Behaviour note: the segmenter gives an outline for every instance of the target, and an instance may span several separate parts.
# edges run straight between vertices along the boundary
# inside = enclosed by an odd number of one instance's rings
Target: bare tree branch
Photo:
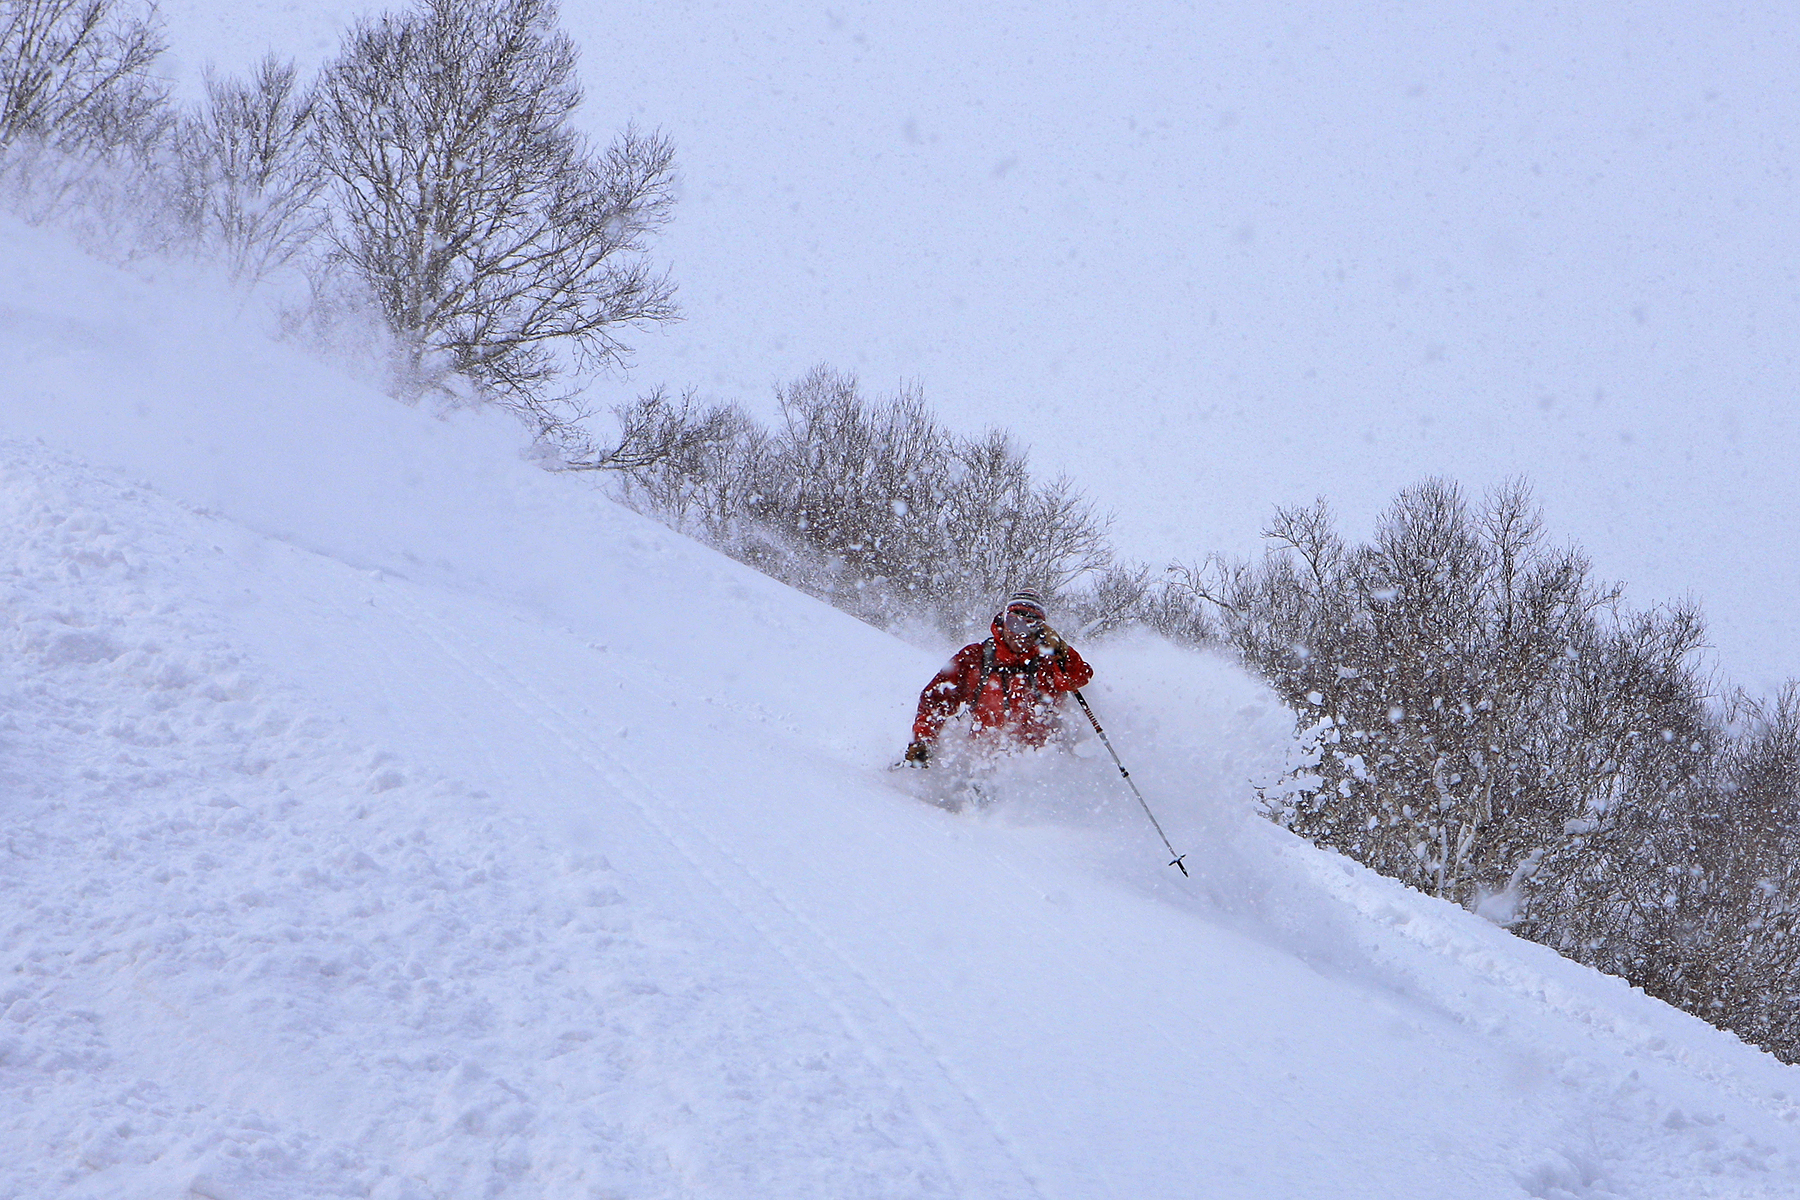
[[[111,0],[0,0],[0,151],[27,137],[84,153],[102,153],[147,144],[160,136],[166,121],[166,90],[149,72],[165,48],[154,7],[148,5],[140,15],[123,15]]]
[[[521,413],[543,434],[591,453],[577,427],[585,411],[550,389],[572,366],[591,371],[619,364],[629,352],[621,331],[676,318],[673,284],[643,258],[647,237],[666,221],[673,205],[674,153],[666,138],[629,128],[598,154],[568,125],[582,95],[575,79],[576,48],[557,28],[551,0],[426,0],[417,11],[358,23],[321,85],[313,143],[324,173],[333,183],[340,214],[330,229],[337,257],[366,283],[400,345],[397,388],[414,397],[442,387],[451,372],[468,377],[484,394]]]

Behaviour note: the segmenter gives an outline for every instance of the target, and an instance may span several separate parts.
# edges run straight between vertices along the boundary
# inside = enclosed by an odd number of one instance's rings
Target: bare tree
[[[1737,733],[1724,752],[1719,805],[1730,838],[1712,840],[1724,852],[1706,865],[1714,886],[1698,923],[1697,938],[1719,969],[1711,973],[1713,986],[1703,1000],[1718,1022],[1791,1062],[1800,1060],[1800,683],[1790,682],[1773,701],[1759,702],[1739,693],[1726,714]]]
[[[920,520],[929,521],[939,502],[933,481],[949,443],[916,393],[904,392],[887,400],[865,401],[855,377],[820,367],[777,392],[780,420],[775,434],[779,460],[769,463],[757,511],[799,544],[809,544],[855,577],[893,579],[918,569]]]
[[[1096,577],[1111,562],[1104,522],[1068,480],[1036,481],[1024,453],[999,432],[969,440],[944,431],[916,391],[866,398],[854,377],[821,367],[777,391],[780,423],[769,429],[732,406],[675,406],[655,394],[622,412],[620,445],[582,466],[620,469],[627,498],[751,564],[875,623],[927,622],[950,634],[987,621],[997,594],[1030,583],[1054,598],[1082,579],[1097,577],[1095,589],[1076,610],[1108,628],[1117,627],[1145,590],[1139,576]]]
[[[1167,588],[1153,588],[1151,568],[1136,563],[1124,564],[1114,563],[1095,573],[1089,585],[1078,593],[1064,596],[1064,603],[1074,615],[1074,622],[1067,627],[1070,636],[1093,637],[1115,632],[1137,622],[1159,627],[1148,615],[1155,610],[1156,600]]]
[[[1579,550],[1549,546],[1527,487],[1511,481],[1472,506],[1453,483],[1433,479],[1400,493],[1367,546],[1344,545],[1324,504],[1278,511],[1266,532],[1276,548],[1259,563],[1222,561],[1174,570],[1173,587],[1213,608],[1231,641],[1293,707],[1310,757],[1263,797],[1276,821],[1424,890],[1486,911],[1520,932],[1795,1061],[1800,1059],[1800,776],[1800,683],[1766,703],[1738,694],[1719,715],[1695,659],[1706,638],[1698,606],[1690,600],[1634,613],[1623,606],[1620,588],[1595,584]]]
[[[321,84],[313,141],[322,167],[335,186],[338,215],[330,230],[337,258],[364,281],[399,345],[397,389],[413,398],[444,386],[451,371],[469,378],[483,394],[521,413],[552,439],[570,435],[585,412],[550,389],[567,368],[563,350],[584,370],[616,363],[626,354],[622,328],[674,318],[673,285],[642,257],[646,236],[665,222],[672,206],[673,154],[668,140],[628,129],[597,155],[568,123],[581,98],[573,42],[558,30],[552,0],[426,0],[417,10],[358,23]]]
[[[571,471],[617,471],[644,478],[654,469],[662,476],[685,475],[702,469],[700,460],[713,449],[732,440],[742,416],[727,405],[696,406],[694,392],[685,393],[678,405],[669,400],[666,389],[658,388],[634,402],[614,409],[621,430],[615,443],[587,459],[569,462],[563,469]],[[680,498],[671,494],[667,503],[678,504]]]
[[[957,542],[962,580],[977,614],[992,606],[991,597],[1007,588],[1028,584],[1053,597],[1082,575],[1105,567],[1112,560],[1106,537],[1107,523],[1066,476],[1040,483],[1032,478],[1028,458],[1003,431],[990,430],[983,438],[962,442],[956,449],[956,480],[947,505],[951,527],[965,532]]]
[[[1400,494],[1367,546],[1344,546],[1324,505],[1278,511],[1267,532],[1277,551],[1259,565],[1219,563],[1183,574],[1188,588],[1214,602],[1232,640],[1294,706],[1315,758],[1270,797],[1276,818],[1318,843],[1331,845],[1421,889],[1470,905],[1502,893],[1522,900],[1534,935],[1554,942],[1594,913],[1598,879],[1586,850],[1617,827],[1629,804],[1671,803],[1705,762],[1710,743],[1701,687],[1690,661],[1703,636],[1697,613],[1688,607],[1633,614],[1618,611],[1618,590],[1596,587],[1579,552],[1545,545],[1541,520],[1523,483],[1506,483],[1475,507],[1448,481],[1429,480]],[[1611,890],[1621,906],[1643,872],[1621,858]]]
[[[253,284],[304,252],[317,233],[323,216],[316,205],[325,183],[307,143],[315,102],[311,89],[299,87],[294,66],[271,55],[265,57],[247,81],[207,76],[205,103],[181,122],[178,145],[187,180],[187,199],[202,239],[217,248],[235,279]]]
[[[153,6],[134,16],[121,12],[111,0],[0,0],[0,151],[23,139],[34,139],[63,149],[92,154],[147,145],[159,136],[165,125],[166,91],[149,72],[165,48]]]

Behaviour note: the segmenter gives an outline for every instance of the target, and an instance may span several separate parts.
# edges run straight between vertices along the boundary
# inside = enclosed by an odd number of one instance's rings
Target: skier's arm
[[[1040,671],[1040,687],[1052,692],[1066,692],[1085,686],[1093,678],[1093,670],[1073,647],[1069,646],[1058,637],[1056,641],[1060,647]]]
[[[959,652],[926,686],[921,694],[913,729],[913,741],[930,744],[948,720],[973,698],[974,687],[979,677],[969,660],[969,651],[973,649],[977,662],[980,655],[980,645]]]

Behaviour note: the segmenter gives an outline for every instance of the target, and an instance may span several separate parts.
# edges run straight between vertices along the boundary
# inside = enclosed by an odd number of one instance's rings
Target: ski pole
[[[1129,774],[1091,708],[1079,689],[1074,689],[1074,695],[1100,739],[1110,753],[1122,776],[1143,809],[1165,846],[1174,857],[1168,865],[1176,866],[1185,877],[1189,875],[1183,862],[1185,854],[1177,854]]]

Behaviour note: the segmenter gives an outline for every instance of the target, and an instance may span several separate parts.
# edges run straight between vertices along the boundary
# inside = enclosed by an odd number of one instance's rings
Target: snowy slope
[[[0,245],[0,799],[7,816],[0,905],[0,1196],[1185,1197],[1782,1197],[1800,1193],[1800,1074],[1641,994],[1291,839],[1247,813],[1247,783],[1282,761],[1287,719],[1264,691],[1227,664],[1149,644],[1093,646],[1095,701],[1196,877],[1184,882],[1093,749],[1020,769],[994,811],[955,816],[918,802],[890,772],[918,688],[942,655],[903,645],[517,459],[505,425],[405,411],[271,345],[191,280],[149,282],[88,265],[42,235],[5,225]]]

